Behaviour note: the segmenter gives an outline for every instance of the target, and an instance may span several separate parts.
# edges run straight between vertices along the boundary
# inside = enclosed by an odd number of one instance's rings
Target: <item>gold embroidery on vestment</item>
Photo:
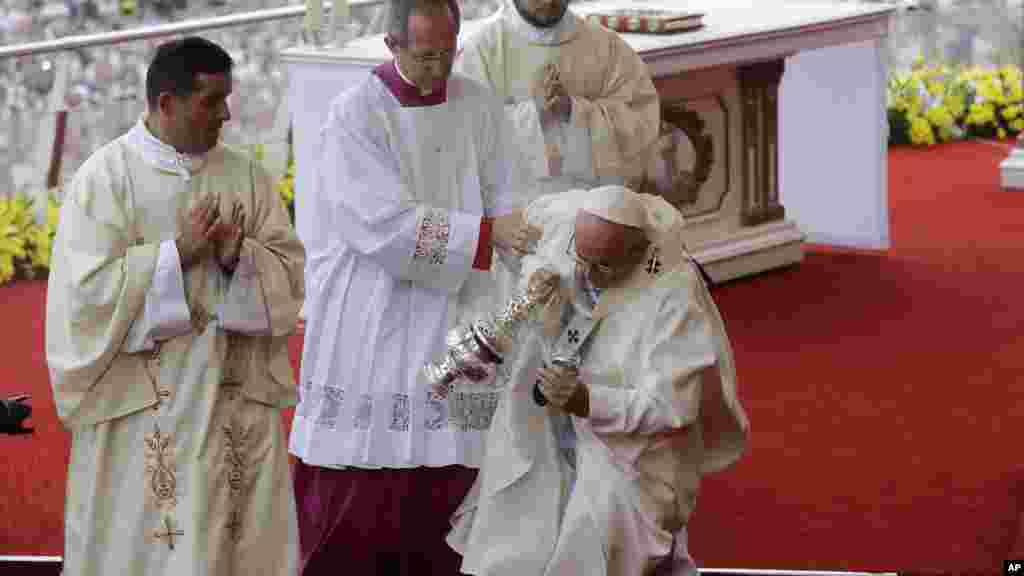
[[[168,516],[164,516],[163,521],[162,532],[159,530],[154,532],[154,538],[158,541],[166,539],[169,549],[173,551],[175,547],[175,537],[184,535],[183,531],[173,529],[174,521]]]
[[[226,444],[226,458],[228,466],[227,481],[230,492],[231,504],[231,520],[227,527],[232,538],[237,540],[241,531],[241,524],[239,520],[242,514],[242,504],[246,486],[246,472],[247,464],[244,452],[249,433],[234,423],[223,427]]]
[[[161,432],[158,425],[154,423],[154,431],[145,437],[145,452],[146,472],[148,476],[149,489],[148,493],[158,509],[166,511],[174,507],[177,503],[176,491],[177,487],[172,450],[172,437]]]

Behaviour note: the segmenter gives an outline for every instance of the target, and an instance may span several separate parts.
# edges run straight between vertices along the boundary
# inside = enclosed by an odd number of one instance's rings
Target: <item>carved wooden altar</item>
[[[894,8],[885,5],[784,3],[777,0],[711,0],[687,3],[686,7],[705,13],[702,29],[676,34],[626,34],[622,36],[646,61],[662,100],[662,133],[643,180],[632,184],[644,191],[660,194],[674,204],[689,221],[688,248],[717,282],[799,262],[803,255],[804,234],[788,216],[779,196],[779,89],[787,57],[798,52],[886,37]],[[311,176],[310,167],[315,135],[325,117],[328,100],[372,66],[391,58],[381,36],[358,39],[339,49],[320,50],[299,48],[281,54],[289,69],[290,84],[289,101],[293,116],[297,159],[296,214],[300,236],[304,235],[303,193]],[[571,9],[582,15],[631,3],[623,1],[574,4]],[[478,22],[464,22],[463,34],[471,34]]]

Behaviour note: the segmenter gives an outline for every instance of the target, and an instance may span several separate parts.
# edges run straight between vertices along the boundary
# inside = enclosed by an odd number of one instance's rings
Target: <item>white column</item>
[[[877,39],[800,53],[787,59],[780,100],[780,187],[787,218],[794,220],[811,243],[884,251],[890,246],[887,186],[886,53],[885,40]]]
[[[1024,191],[1024,135],[1018,139],[1016,144],[1006,159],[1000,163],[1001,182],[1003,190],[1016,191]]]
[[[1020,191],[1024,189],[1024,133],[1021,133],[1018,137],[1016,144],[1007,158],[1000,164],[1001,184],[1004,190]],[[1024,54],[1024,28],[1019,28],[1019,41],[1021,42],[1022,54]],[[1024,6],[1021,7],[1021,23],[1024,24]]]

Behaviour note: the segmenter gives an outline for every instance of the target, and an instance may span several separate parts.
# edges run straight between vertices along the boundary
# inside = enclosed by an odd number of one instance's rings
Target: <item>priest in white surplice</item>
[[[353,574],[455,574],[458,558],[443,542],[450,517],[473,481],[497,395],[490,391],[459,395],[451,406],[436,396],[417,377],[420,369],[444,350],[447,330],[474,310],[474,301],[492,296],[492,248],[524,249],[528,239],[517,200],[527,180],[499,101],[481,84],[459,75],[449,76],[456,45],[459,12],[454,0],[392,0],[387,41],[396,59],[376,68],[333,101],[319,137],[308,236],[303,238],[308,253],[305,343],[303,353],[300,398],[289,447],[298,458],[293,476],[299,508],[303,575],[336,574],[339,568]]]
[[[501,10],[464,42],[455,69],[488,85],[505,103],[505,110],[516,128],[540,195],[631,181],[640,177],[659,134],[660,118],[659,99],[645,62],[617,33],[585,21],[568,10],[569,0],[506,0]]]
[[[302,306],[304,252],[268,173],[248,156],[218,143],[221,126],[230,116],[226,101],[232,87],[230,56],[214,43],[192,37],[159,46],[146,79],[148,112],[127,134],[100,148],[83,164],[67,188],[56,239],[47,296],[46,352],[58,414],[72,433],[65,520],[64,576],[146,575],[293,576],[297,567],[298,535],[281,409],[294,404],[297,397],[286,345]]]
[[[686,544],[677,537],[694,509],[701,476],[730,466],[748,446],[749,422],[736,394],[734,361],[724,325],[697,268],[684,251],[681,214],[663,199],[612,186],[541,197],[526,208],[527,221],[544,232],[535,255],[523,258],[522,284],[540,267],[556,271],[562,279],[561,299],[521,332],[510,381],[488,433],[486,458],[474,487],[456,515],[449,542],[463,557],[463,573],[490,576],[637,576],[695,574],[686,552],[672,549]],[[552,358],[581,358],[577,369],[555,367]]]

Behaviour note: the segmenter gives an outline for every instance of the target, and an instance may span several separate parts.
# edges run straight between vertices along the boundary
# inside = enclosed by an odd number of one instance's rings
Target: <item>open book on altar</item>
[[[702,28],[704,13],[683,8],[669,7],[662,4],[639,2],[632,2],[627,5],[618,3],[595,2],[578,5],[578,13],[587,20],[592,20],[605,27],[620,33],[642,33],[661,34],[682,32]]]

